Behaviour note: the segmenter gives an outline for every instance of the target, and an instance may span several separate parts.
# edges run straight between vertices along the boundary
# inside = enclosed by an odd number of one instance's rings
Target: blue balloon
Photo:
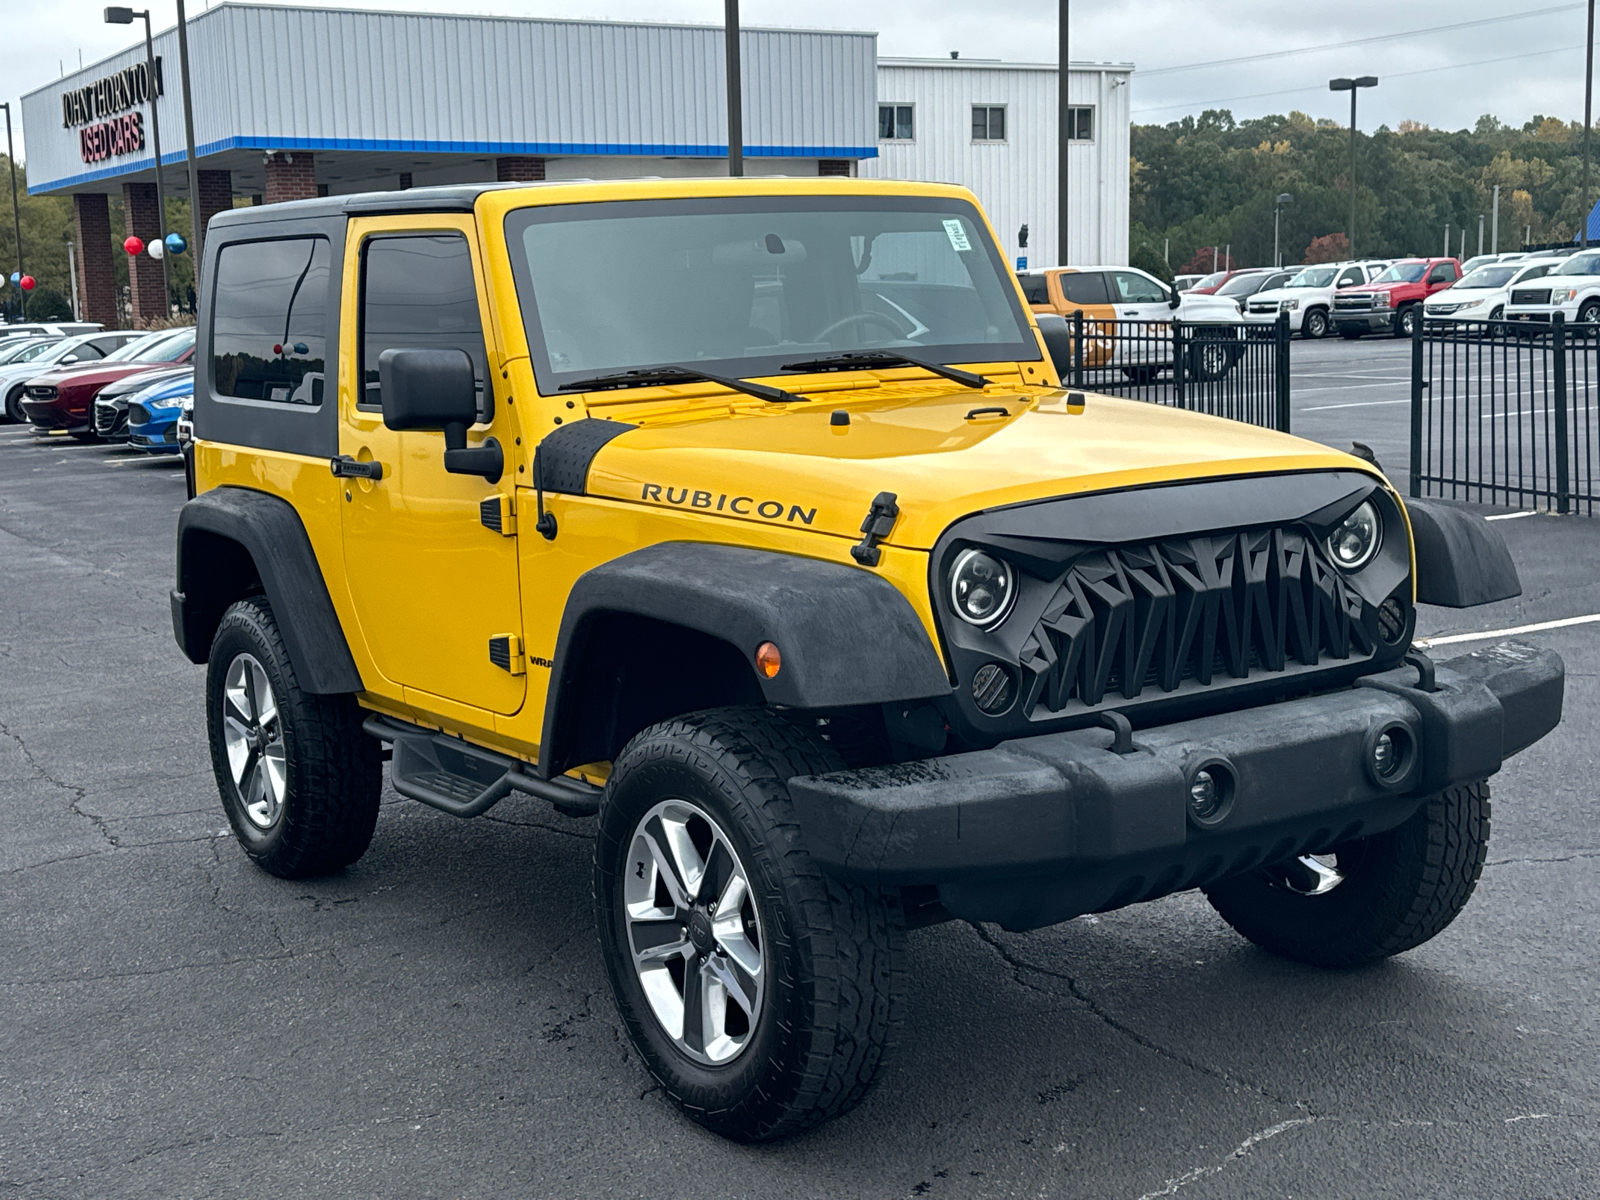
[[[13,272],[10,276],[10,282],[13,284],[18,284],[21,277],[19,272]]]
[[[180,254],[186,251],[187,247],[186,239],[176,231],[168,234],[164,240],[167,252],[171,254]]]

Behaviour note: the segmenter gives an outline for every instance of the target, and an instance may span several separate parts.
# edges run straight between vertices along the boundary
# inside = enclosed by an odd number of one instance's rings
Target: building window
[[[914,140],[914,114],[912,105],[879,104],[879,140]]]
[[[1094,137],[1094,108],[1090,106],[1078,106],[1067,109],[1068,139],[1078,141],[1092,141]]]
[[[976,105],[972,107],[972,140],[977,141],[1004,141],[1006,137],[1006,108],[1002,106]]]

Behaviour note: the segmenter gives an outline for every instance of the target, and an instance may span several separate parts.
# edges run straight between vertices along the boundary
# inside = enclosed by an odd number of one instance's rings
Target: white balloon
[[[148,243],[146,249],[148,254],[154,259],[159,260],[164,257],[164,244],[158,239]]]

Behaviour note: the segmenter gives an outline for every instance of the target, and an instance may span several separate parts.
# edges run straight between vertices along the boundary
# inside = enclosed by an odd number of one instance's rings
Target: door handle
[[[360,461],[349,455],[340,455],[330,459],[330,471],[335,477],[348,478],[360,478],[376,481],[383,477],[383,467],[381,462],[375,460],[368,462]]]

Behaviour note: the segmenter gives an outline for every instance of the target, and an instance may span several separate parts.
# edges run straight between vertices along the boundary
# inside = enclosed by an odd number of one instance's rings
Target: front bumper
[[[1336,309],[1332,315],[1332,325],[1336,331],[1356,330],[1362,332],[1392,332],[1394,327],[1394,309],[1376,309],[1368,311],[1342,312]]]
[[[45,430],[63,430],[71,432],[82,432],[92,428],[92,420],[85,411],[70,411],[57,400],[36,400],[24,398],[20,404],[26,418],[34,427]]]
[[[1392,828],[1409,818],[1425,797],[1451,785],[1486,778],[1508,757],[1547,734],[1560,721],[1565,669],[1558,655],[1512,641],[1439,665],[1435,691],[1422,691],[1415,666],[1402,667],[1327,694],[1139,730],[1130,753],[1114,754],[1107,730],[1082,730],[1018,739],[987,750],[892,766],[793,779],[789,787],[807,846],[825,870],[845,879],[880,887],[933,887],[947,915],[1028,930],[1188,889],[1267,863],[1315,852]],[[1190,810],[1190,784],[1201,767],[1232,778],[1231,803],[1222,819],[1203,825]],[[1385,732],[1402,747],[1402,766],[1387,778],[1373,767],[1375,741]]]

